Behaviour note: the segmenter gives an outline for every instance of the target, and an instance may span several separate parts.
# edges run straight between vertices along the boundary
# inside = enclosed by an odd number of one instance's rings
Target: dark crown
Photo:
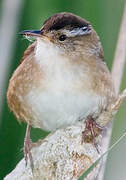
[[[71,29],[85,27],[83,26],[88,26],[89,24],[89,22],[83,19],[78,16],[75,15],[71,13],[69,13],[63,12],[65,13],[61,13],[55,14],[45,21],[43,25],[42,30],[47,31],[58,30],[63,28],[67,26],[69,26]]]

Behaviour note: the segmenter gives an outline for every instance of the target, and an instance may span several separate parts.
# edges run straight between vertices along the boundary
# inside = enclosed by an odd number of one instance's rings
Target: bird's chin
[[[38,37],[40,36],[36,37],[35,37],[38,42],[47,43],[45,44],[49,43],[47,44],[52,44],[53,42],[53,44],[55,43],[51,40],[52,39],[47,36],[44,35],[42,36]]]

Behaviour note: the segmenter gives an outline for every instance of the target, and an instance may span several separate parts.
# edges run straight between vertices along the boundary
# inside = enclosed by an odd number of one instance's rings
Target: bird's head
[[[21,34],[28,36],[33,36],[40,40],[53,46],[60,49],[60,51],[64,52],[71,55],[71,54],[75,55],[79,54],[90,55],[88,56],[93,55],[95,54],[99,56],[99,52],[100,54],[102,50],[101,44],[97,35],[95,31],[89,22],[82,18],[71,13],[65,13],[60,13],[52,15],[50,18],[45,21],[41,29],[39,30],[30,30],[22,31]]]

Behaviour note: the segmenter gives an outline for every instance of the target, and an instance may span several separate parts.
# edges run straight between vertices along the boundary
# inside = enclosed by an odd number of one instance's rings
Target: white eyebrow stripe
[[[84,27],[78,28],[74,28],[74,29],[70,31],[71,30],[62,30],[63,34],[64,33],[69,37],[73,37],[79,35],[86,35],[91,33],[91,29],[85,26]]]

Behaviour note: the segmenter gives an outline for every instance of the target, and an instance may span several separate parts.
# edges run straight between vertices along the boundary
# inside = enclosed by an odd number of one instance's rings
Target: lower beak
[[[29,36],[36,36],[40,37],[42,35],[42,31],[40,30],[25,30],[23,31],[22,31],[18,34]]]

